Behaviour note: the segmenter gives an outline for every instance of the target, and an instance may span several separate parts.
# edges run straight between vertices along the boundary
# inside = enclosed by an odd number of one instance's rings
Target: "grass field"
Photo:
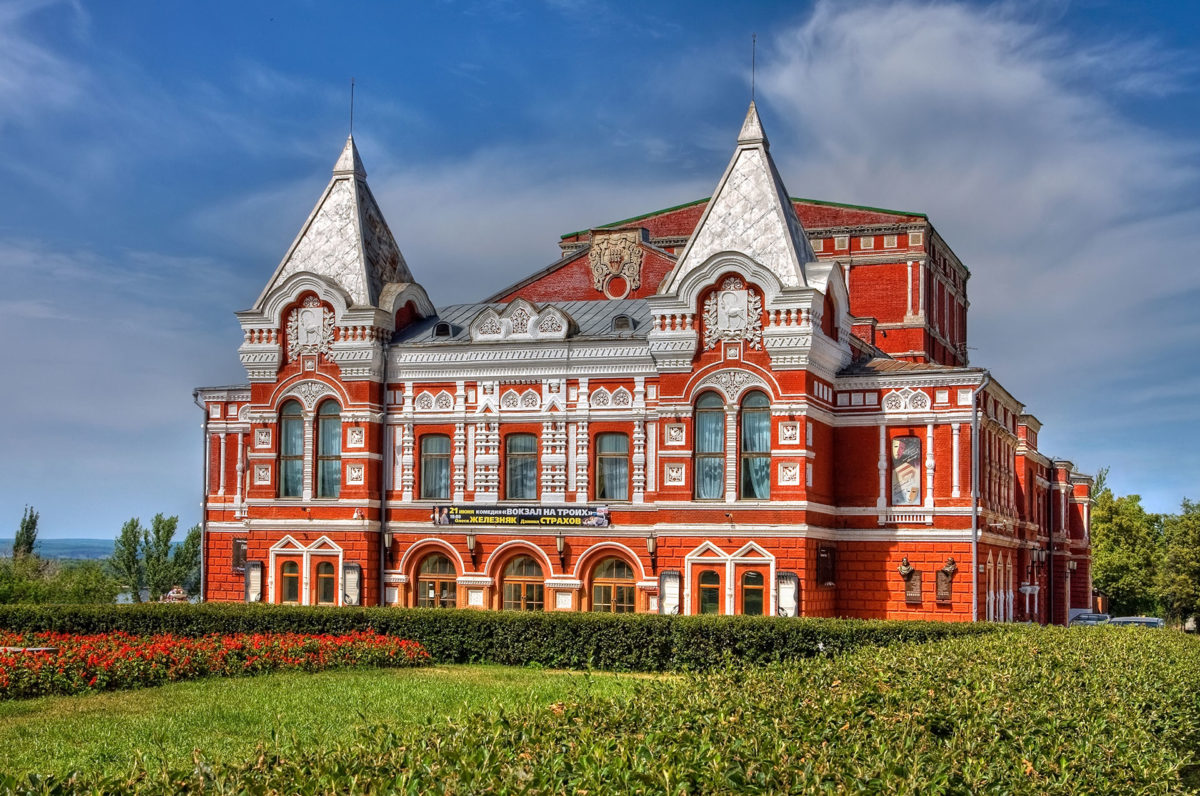
[[[464,665],[411,669],[369,669],[335,670],[311,674],[295,672],[231,679],[216,678],[131,691],[0,702],[0,771],[64,775],[74,770],[115,774],[126,771],[139,754],[178,765],[191,762],[194,747],[212,761],[233,762],[251,758],[260,741],[274,748],[317,747],[347,741],[364,725],[386,722],[408,727],[496,706],[543,705],[595,695],[616,695],[628,691],[636,680],[633,676],[573,673],[495,666]]]

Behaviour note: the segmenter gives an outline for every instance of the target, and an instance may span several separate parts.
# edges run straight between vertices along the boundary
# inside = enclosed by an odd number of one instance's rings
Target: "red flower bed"
[[[346,666],[414,666],[426,664],[430,656],[420,643],[374,633],[370,630],[338,635],[310,635],[295,633],[214,634],[201,637],[185,637],[170,635],[136,636],[120,632],[92,635],[76,635],[48,632],[22,634],[0,632],[0,647],[53,647],[55,652],[0,652],[0,699],[132,688],[209,676],[234,676],[284,670],[314,671]]]

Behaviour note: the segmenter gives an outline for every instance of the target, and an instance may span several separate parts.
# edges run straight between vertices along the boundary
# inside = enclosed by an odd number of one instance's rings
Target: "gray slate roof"
[[[645,299],[606,300],[546,302],[536,305],[540,308],[549,304],[565,312],[575,324],[575,330],[568,336],[568,340],[583,338],[594,339],[646,339],[653,318]],[[392,344],[418,345],[425,344],[470,343],[468,328],[471,322],[480,312],[489,307],[502,313],[507,304],[482,302],[447,306],[437,308],[437,317],[421,320],[397,332],[392,339]],[[632,319],[632,330],[617,332],[612,331],[612,319],[622,313]],[[433,330],[437,322],[448,322],[451,326],[451,336],[434,338]]]

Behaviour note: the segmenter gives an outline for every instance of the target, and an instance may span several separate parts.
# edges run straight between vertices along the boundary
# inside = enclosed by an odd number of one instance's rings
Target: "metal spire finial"
[[[755,99],[755,89],[756,67],[756,33],[752,33],[752,86],[751,97],[752,103]]]
[[[350,125],[349,130],[351,137],[353,133],[354,113],[354,100],[355,80],[352,76],[351,80],[350,91]]]

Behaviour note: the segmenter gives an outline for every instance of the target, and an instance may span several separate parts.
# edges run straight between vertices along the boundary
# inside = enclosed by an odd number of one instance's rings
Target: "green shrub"
[[[66,788],[155,793],[211,792],[398,793],[927,793],[950,794],[1200,793],[1200,640],[1175,633],[1100,628],[1081,633],[1058,629],[1026,628],[932,642],[860,649],[846,655],[645,680],[629,697],[583,697],[569,703],[491,710],[440,723],[366,728],[355,741],[300,750],[266,746],[255,760],[215,767],[198,758],[195,764],[173,768],[150,758],[136,761],[127,775],[110,778],[81,775]],[[53,791],[64,782],[0,777],[0,787]]]
[[[54,631],[82,634],[119,630],[137,635],[160,633],[194,636],[217,632],[291,632],[336,634],[368,629],[421,642],[438,663],[488,662],[502,664],[628,671],[659,671],[715,668],[730,660],[751,664],[793,660],[860,647],[992,632],[996,626],[980,624],[754,617],[630,615],[379,608],[331,608],[207,603],[203,604],[152,604],[117,606],[0,606],[0,629],[19,631]]]

